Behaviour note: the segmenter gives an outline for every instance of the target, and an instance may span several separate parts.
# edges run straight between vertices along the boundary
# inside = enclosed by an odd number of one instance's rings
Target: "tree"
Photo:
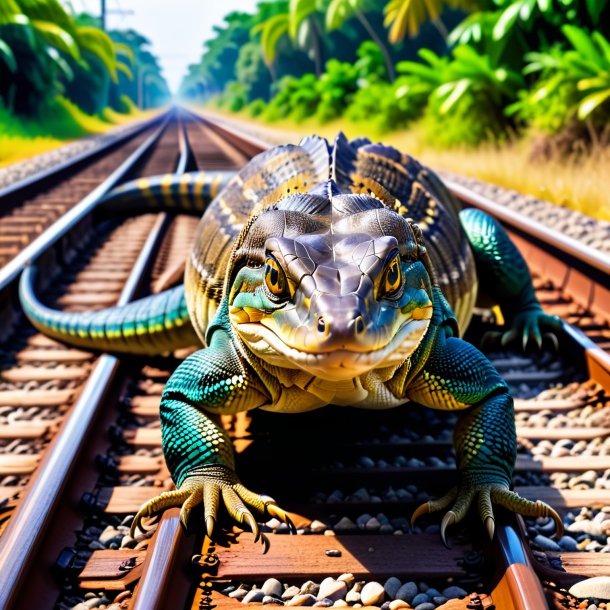
[[[401,42],[407,33],[411,37],[416,36],[424,22],[431,21],[438,28],[442,35],[446,38],[448,34],[446,29],[440,18],[444,8],[449,7],[470,10],[477,7],[480,3],[475,0],[390,0],[384,10],[386,27],[390,27],[389,36],[390,42],[395,43]]]
[[[368,7],[367,0],[331,0],[326,15],[326,27],[329,32],[341,27],[344,22],[352,17],[357,18],[371,38],[379,47],[384,55],[390,80],[393,81],[395,77],[395,70],[389,53],[387,48],[375,31],[366,17],[365,13]]]

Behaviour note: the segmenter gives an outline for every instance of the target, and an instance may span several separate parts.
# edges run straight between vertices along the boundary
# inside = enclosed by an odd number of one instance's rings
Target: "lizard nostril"
[[[355,318],[354,323],[354,329],[356,334],[358,335],[363,333],[365,329],[365,325],[362,316],[361,317],[360,315]]]
[[[323,317],[319,317],[318,320],[317,328],[318,332],[324,334],[327,330],[327,325]]]

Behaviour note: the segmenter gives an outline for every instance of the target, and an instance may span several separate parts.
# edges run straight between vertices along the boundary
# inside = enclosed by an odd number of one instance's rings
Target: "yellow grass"
[[[0,135],[0,168],[19,161],[51,150],[65,144],[65,141],[52,138],[39,137],[33,138],[18,136],[14,136]]]
[[[610,220],[610,196],[607,184],[610,167],[610,149],[599,146],[592,154],[584,158],[533,162],[529,156],[530,139],[515,140],[499,145],[487,144],[475,149],[465,147],[448,150],[435,149],[423,136],[423,130],[416,125],[412,129],[383,134],[375,133],[366,125],[350,123],[343,118],[321,126],[311,119],[298,125],[292,120],[277,121],[271,125],[250,117],[245,113],[233,114],[215,109],[204,108],[206,112],[215,112],[245,123],[255,130],[260,138],[276,143],[298,141],[302,136],[314,133],[331,138],[341,129],[350,138],[364,136],[393,146],[414,156],[432,168],[448,170],[463,175],[470,176],[565,206],[601,220]]]

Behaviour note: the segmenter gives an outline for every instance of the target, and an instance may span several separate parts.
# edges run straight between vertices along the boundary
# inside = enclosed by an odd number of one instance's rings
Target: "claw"
[[[456,514],[452,511],[448,511],[445,515],[443,519],[441,524],[441,528],[440,532],[443,543],[447,548],[450,548],[446,540],[446,528],[452,525],[456,522]]]
[[[134,519],[130,528],[130,537],[135,538],[137,534],[137,530],[140,530],[143,534],[147,531],[143,524],[142,519],[143,521],[144,515],[140,511]]]
[[[187,526],[191,511],[189,510],[191,509],[185,509],[183,508],[180,512],[180,521],[185,530],[187,530],[188,526]]]
[[[261,533],[261,541],[264,547],[263,554],[267,553],[270,547],[270,542],[267,536],[263,533],[262,535]]]
[[[250,528],[255,537],[254,542],[258,542],[260,537],[260,533],[258,525],[252,514],[248,512],[244,512],[241,519],[242,525],[245,521]]]
[[[549,510],[549,515],[553,520],[556,526],[555,539],[559,539],[563,537],[565,531],[563,522],[561,518],[557,512],[551,507],[547,505]]]
[[[543,340],[547,339],[552,343],[553,347],[556,352],[559,350],[559,342],[556,335],[554,333],[548,332],[543,335]]]
[[[410,524],[413,528],[415,521],[425,514],[430,514],[431,510],[430,502],[427,502],[420,505],[414,512],[411,518]]]
[[[266,505],[266,509],[269,515],[276,518],[281,521],[287,524],[291,533],[296,535],[296,528],[292,521],[287,513],[273,502],[268,502]]]
[[[485,526],[489,536],[490,540],[493,540],[495,531],[495,522],[493,518],[491,517],[487,517],[485,521]]]
[[[208,538],[212,538],[212,534],[214,529],[215,524],[215,520],[213,516],[208,516],[205,521],[206,523],[206,530]]]

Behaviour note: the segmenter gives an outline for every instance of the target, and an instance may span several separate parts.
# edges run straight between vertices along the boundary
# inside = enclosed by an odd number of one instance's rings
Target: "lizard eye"
[[[399,254],[397,252],[389,261],[386,265],[380,286],[379,296],[382,297],[390,298],[396,295],[402,286],[402,273]]]
[[[266,257],[265,266],[265,282],[267,287],[271,294],[277,297],[282,297],[286,298],[290,296],[289,285],[284,271],[276,258],[270,255]]]

